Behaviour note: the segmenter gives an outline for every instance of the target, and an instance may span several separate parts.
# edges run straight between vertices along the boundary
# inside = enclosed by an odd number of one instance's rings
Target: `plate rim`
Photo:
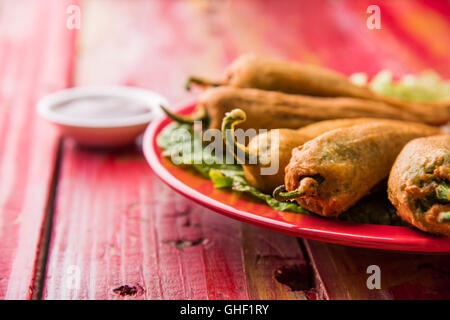
[[[155,174],[160,179],[170,187],[187,198],[222,215],[274,231],[306,239],[350,246],[384,250],[429,253],[450,253],[450,238],[440,238],[409,227],[377,225],[340,221],[327,220],[327,224],[333,226],[332,230],[323,230],[301,227],[285,220],[285,222],[238,209],[207,196],[187,185],[170,173],[162,163],[159,148],[156,142],[157,135],[172,121],[165,115],[161,115],[153,120],[146,129],[142,143],[143,152],[147,162]],[[186,114],[191,112],[196,105],[196,101],[190,101],[172,109],[176,113]],[[339,233],[339,229],[359,227],[371,233],[363,234]],[[309,219],[316,219],[323,222],[324,218],[306,215]],[[399,234],[403,240],[399,244]]]

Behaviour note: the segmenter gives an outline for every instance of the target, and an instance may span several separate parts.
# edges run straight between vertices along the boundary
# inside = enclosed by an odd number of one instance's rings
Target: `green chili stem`
[[[312,196],[317,193],[317,189],[320,183],[324,181],[323,177],[319,175],[312,176],[304,176],[300,181],[299,187],[295,190],[287,192],[284,185],[278,187],[274,190],[273,195],[274,198],[279,201],[285,201],[294,199],[300,197],[308,196]]]
[[[204,121],[208,118],[206,112],[204,108],[199,108],[199,110],[198,114],[193,117],[194,116],[186,116],[180,115],[173,113],[166,108],[165,106],[161,105],[160,106],[161,108],[165,113],[168,117],[177,122],[182,123],[193,125],[195,121]]]
[[[199,77],[191,76],[186,80],[185,84],[185,88],[186,90],[190,90],[191,89],[191,85],[194,84],[206,87],[211,87],[209,86],[215,87],[225,85],[225,83],[208,80]]]
[[[285,201],[294,199],[299,197],[300,195],[298,190],[296,190],[288,192],[286,190],[285,185],[280,185],[282,186],[279,186],[274,190],[272,195],[273,197],[274,198],[279,201]]]
[[[446,223],[450,222],[450,212],[441,212],[438,217],[437,221],[441,223]]]
[[[247,147],[237,142],[235,138],[235,134],[234,130],[236,125],[246,121],[246,115],[244,111],[240,109],[234,109],[230,112],[226,113],[226,114],[222,121],[222,135],[224,142],[229,150],[231,151],[236,159],[242,163],[246,164],[249,163],[255,164],[260,161],[258,161],[257,155],[251,154]],[[243,155],[244,159],[239,159],[239,154]]]

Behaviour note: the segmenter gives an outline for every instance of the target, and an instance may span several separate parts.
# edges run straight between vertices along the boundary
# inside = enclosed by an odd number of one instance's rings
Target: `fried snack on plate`
[[[201,94],[196,110],[192,116],[182,116],[174,114],[163,108],[167,115],[176,121],[193,124],[197,121],[209,122],[208,128],[220,129],[222,121],[226,113],[238,108],[242,109],[247,115],[247,121],[238,126],[243,129],[271,129],[284,128],[297,129],[312,123],[325,120],[347,118],[382,118],[404,120],[421,122],[421,118],[407,112],[383,103],[360,99],[350,98],[324,98],[294,95],[255,89],[243,89],[228,87],[209,88]]]
[[[207,80],[196,77],[190,77],[187,82],[187,89],[192,83],[206,87],[213,86],[229,86],[241,88],[250,88],[296,94],[325,97],[350,97],[376,101],[390,105],[401,110],[413,113],[420,117],[422,122],[434,125],[441,125],[450,121],[450,98],[434,101],[413,101],[404,99],[399,95],[380,94],[382,91],[377,91],[363,83],[359,85],[353,83],[349,77],[333,70],[313,65],[258,56],[249,54],[238,57],[230,66],[226,72],[225,80],[217,82]]]
[[[424,231],[439,235],[450,236],[450,135],[440,135],[412,140],[405,146],[395,161],[388,180],[388,197],[397,210],[397,214],[405,221]]]
[[[281,186],[274,191],[274,197],[278,200],[284,201],[294,199],[305,208],[320,215],[328,217],[336,217],[348,209],[364,196],[370,193],[374,187],[388,177],[391,168],[397,156],[405,144],[415,138],[439,134],[439,129],[422,124],[391,120],[378,120],[373,122],[330,131],[319,136],[294,149],[290,161],[285,170],[285,186]]]
[[[247,146],[236,141],[234,129],[237,124],[245,122],[247,118],[245,112],[240,109],[235,109],[225,115],[222,124],[222,136],[227,147],[234,155],[237,160],[242,164],[246,180],[254,187],[263,192],[271,194],[274,189],[284,182],[284,170],[288,163],[291,157],[292,149],[325,132],[338,128],[348,127],[357,124],[366,123],[375,120],[370,118],[340,119],[323,121],[312,124],[296,130],[292,129],[275,129],[259,134],[252,138]]]

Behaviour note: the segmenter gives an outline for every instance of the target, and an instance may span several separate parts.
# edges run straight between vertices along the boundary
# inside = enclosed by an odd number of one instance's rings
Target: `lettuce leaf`
[[[293,202],[280,202],[275,199],[270,195],[263,193],[257,189],[249,185],[245,178],[243,174],[233,173],[228,172],[228,173],[219,170],[213,169],[209,172],[210,177],[214,184],[216,188],[230,188],[234,191],[239,192],[246,193],[254,197],[266,202],[270,207],[276,210],[282,211],[286,211],[298,213],[305,213],[309,214],[310,212],[299,205]]]
[[[380,94],[397,98],[403,100],[421,102],[436,101],[450,98],[450,81],[442,79],[437,73],[431,70],[427,70],[417,75],[406,74],[397,81],[394,81],[392,73],[388,70],[383,70],[378,73],[368,82],[368,76],[364,73],[356,73],[350,76],[349,78],[354,84],[362,86],[366,85],[374,91]]]
[[[233,184],[233,178],[225,176],[220,170],[215,169],[211,169],[209,172],[209,176],[215,187],[216,188],[220,189],[221,188],[231,188]]]

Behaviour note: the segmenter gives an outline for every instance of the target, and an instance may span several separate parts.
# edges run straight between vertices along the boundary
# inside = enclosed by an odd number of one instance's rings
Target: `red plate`
[[[153,171],[166,183],[175,190],[198,203],[215,211],[231,218],[290,235],[310,239],[352,246],[392,250],[420,252],[450,252],[450,239],[435,237],[414,229],[406,227],[373,225],[339,221],[301,214],[282,212],[272,209],[263,203],[257,202],[248,196],[226,190],[215,189],[211,181],[175,166],[168,159],[161,156],[161,151],[157,145],[156,138],[163,128],[172,121],[166,117],[160,117],[152,122],[145,132],[143,143],[144,154]],[[195,103],[179,108],[177,112],[181,114],[188,114],[193,111]]]

